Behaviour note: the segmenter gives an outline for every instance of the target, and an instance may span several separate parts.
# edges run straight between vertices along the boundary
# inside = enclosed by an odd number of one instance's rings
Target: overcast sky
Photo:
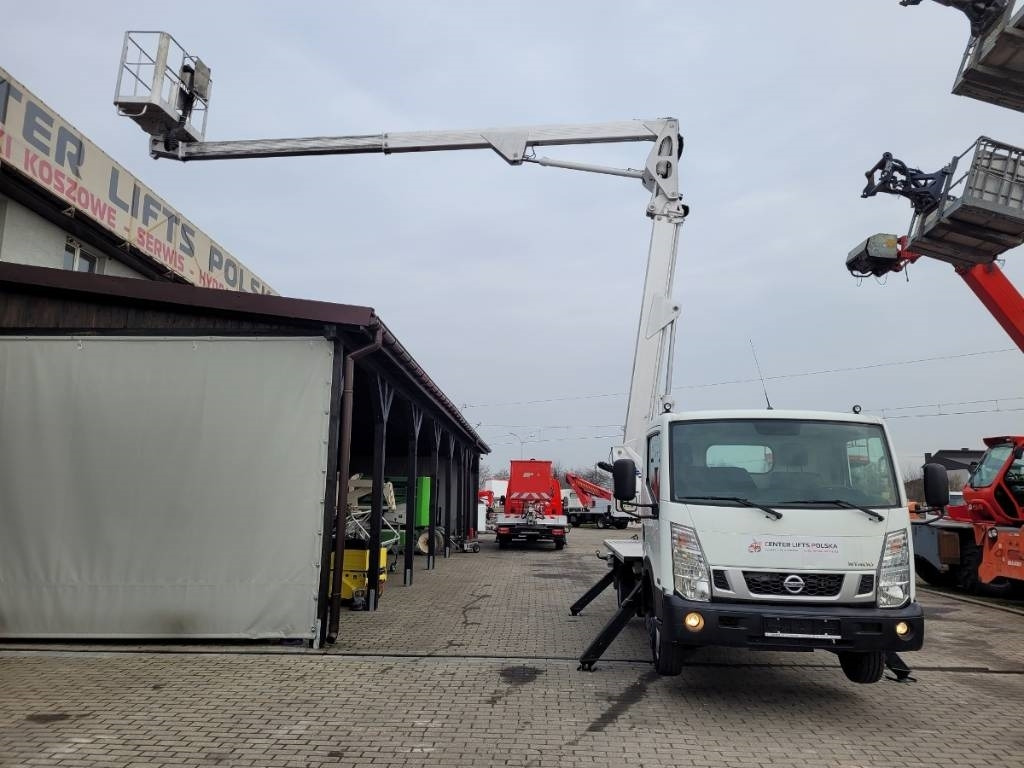
[[[1024,431],[1024,357],[949,266],[924,262],[882,284],[851,279],[843,266],[847,252],[870,233],[906,231],[909,203],[891,196],[860,200],[864,172],[886,151],[923,170],[936,170],[980,135],[1024,143],[1024,115],[949,94],[968,34],[966,17],[934,2],[903,9],[896,0],[832,0],[510,3],[450,2],[210,3],[188,11],[163,2],[101,2],[9,3],[0,30],[0,65],[285,295],[372,306],[494,449],[487,463],[496,468],[522,453],[582,466],[603,458],[623,421],[650,229],[644,210],[649,198],[638,181],[536,167],[509,167],[491,152],[179,163],[148,160],[146,137],[110,104],[125,29],[165,29],[212,67],[215,82],[207,135],[211,139],[347,134],[677,116],[685,139],[680,185],[692,212],[681,232],[674,296],[682,306],[675,369],[678,409],[758,407],[764,402],[749,346],[753,340],[774,406],[886,412],[904,465],[919,464],[924,451],[980,445],[981,436]],[[649,144],[545,149],[545,155],[641,168]],[[1024,253],[1009,252],[1004,271],[1024,287]]]

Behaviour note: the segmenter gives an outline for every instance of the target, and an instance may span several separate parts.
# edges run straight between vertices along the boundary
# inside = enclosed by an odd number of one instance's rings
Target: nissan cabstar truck
[[[835,653],[847,678],[861,684],[880,680],[890,654],[921,649],[924,635],[923,612],[915,597],[912,538],[906,497],[888,432],[880,419],[853,414],[766,410],[662,414],[646,432],[639,465],[631,458],[618,458],[612,467],[618,504],[643,518],[640,540],[608,541],[609,580],[616,587],[622,624],[636,614],[644,618],[657,673],[678,675],[692,652],[701,647],[724,646],[777,651],[829,651]],[[588,653],[604,651],[597,640]]]

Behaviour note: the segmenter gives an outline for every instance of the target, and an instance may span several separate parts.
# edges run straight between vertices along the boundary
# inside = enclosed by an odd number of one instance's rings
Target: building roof
[[[927,453],[925,457],[926,463],[939,463],[948,470],[970,470],[972,465],[980,460],[985,453],[985,449],[973,449],[963,448],[961,449],[945,449],[932,453]]]
[[[336,326],[341,330],[366,338],[366,343],[380,336],[384,353],[407,378],[451,418],[483,454],[490,450],[454,404],[391,332],[372,308],[368,307],[199,287],[174,283],[108,276],[0,262],[0,328],[24,327],[14,318],[5,316],[5,294],[16,293],[39,294],[154,310],[172,310],[185,313],[210,315],[230,320],[244,319],[297,329],[307,329],[310,334],[322,335],[326,326]],[[43,328],[36,319],[33,325]]]

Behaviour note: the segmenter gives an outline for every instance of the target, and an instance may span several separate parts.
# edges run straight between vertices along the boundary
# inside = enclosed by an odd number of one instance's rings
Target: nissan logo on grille
[[[804,590],[804,581],[799,575],[789,575],[783,580],[783,585],[787,592],[794,594],[798,594]]]

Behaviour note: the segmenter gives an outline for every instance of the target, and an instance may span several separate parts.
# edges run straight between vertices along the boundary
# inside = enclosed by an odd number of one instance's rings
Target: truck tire
[[[915,557],[915,572],[925,583],[931,586],[941,588],[946,588],[954,586],[955,580],[955,573],[952,568],[945,572],[939,570],[933,564],[921,557]]]
[[[565,547],[565,543],[566,543],[564,539],[557,539],[553,541],[554,545],[554,549],[556,550],[561,550]]]
[[[577,515],[573,514],[568,516],[568,522],[570,526],[575,527],[579,526],[579,519]]]
[[[610,522],[607,516],[602,516],[598,518],[597,523],[598,528],[602,529],[606,529],[610,527]]]
[[[977,595],[995,597],[1012,597],[1016,591],[1016,583],[1011,579],[999,578],[987,584],[980,581],[979,570],[983,557],[983,549],[972,540],[968,539],[961,539],[961,562],[957,573],[955,586],[962,591]]]
[[[498,536],[497,541],[499,549],[507,549],[511,542],[510,537],[506,536]]]
[[[647,616],[646,621],[648,628],[654,668],[657,674],[664,676],[678,676],[682,671],[684,660],[684,654],[683,649],[666,641],[659,628],[657,619],[653,616]]]
[[[870,652],[839,652],[838,655],[841,668],[848,679],[852,682],[859,684],[872,684],[877,682],[882,678],[885,667],[885,653],[881,651],[872,651]]]
[[[614,525],[616,529],[623,530],[627,528],[629,523],[629,519],[614,519]]]

